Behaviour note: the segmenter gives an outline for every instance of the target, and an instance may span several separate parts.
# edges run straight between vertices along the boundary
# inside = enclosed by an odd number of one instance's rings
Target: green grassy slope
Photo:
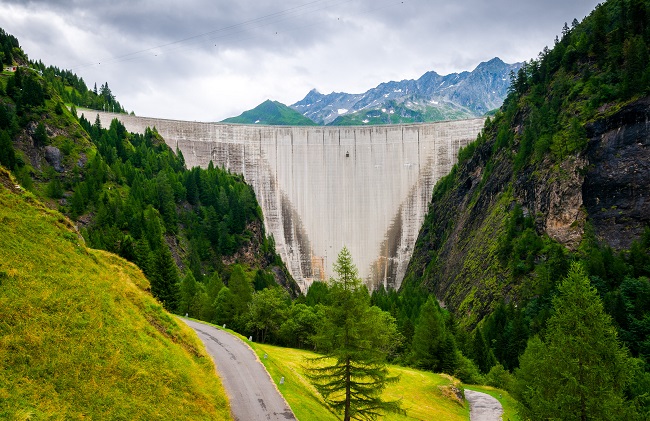
[[[391,375],[400,375],[401,382],[389,385],[384,394],[385,399],[402,399],[402,406],[407,412],[407,416],[388,414],[382,419],[395,421],[418,420],[468,420],[468,405],[457,399],[451,390],[451,386],[458,386],[458,381],[448,376],[396,366],[389,366]],[[338,420],[337,416],[326,409],[315,389],[310,385],[303,372],[303,367],[309,359],[317,355],[308,351],[251,343],[251,345],[258,355],[299,420]],[[279,384],[282,377],[285,379],[284,384]]]
[[[226,119],[221,122],[227,123],[250,124],[273,125],[313,126],[318,124],[304,116],[280,102],[267,100],[253,109],[246,111],[239,116]]]
[[[203,351],[199,341],[184,324],[176,321],[146,292],[150,285],[137,267],[112,254],[86,248],[70,222],[59,213],[48,209],[35,200],[31,194],[19,191],[5,169],[0,170],[0,419],[172,419],[177,420],[230,419],[227,401],[211,360]]]

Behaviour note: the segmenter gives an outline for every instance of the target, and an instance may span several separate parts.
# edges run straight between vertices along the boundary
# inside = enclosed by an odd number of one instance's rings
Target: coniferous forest
[[[647,99],[650,94],[650,0],[610,0],[598,6],[583,22],[566,23],[554,43],[512,75],[510,92],[499,112],[489,118],[477,140],[461,151],[451,173],[438,182],[405,279],[399,291],[379,289],[371,292],[358,284],[350,294],[337,283],[316,282],[302,295],[275,251],[273,238],[266,236],[255,194],[241,177],[214,166],[187,169],[180,151],[171,150],[153,127],[142,135],[130,133],[116,120],[104,128],[91,112],[76,107],[125,111],[105,84],[91,90],[73,73],[28,60],[14,37],[0,30],[1,63],[25,66],[0,78],[0,164],[11,170],[22,187],[73,219],[88,246],[113,252],[138,265],[151,283],[151,292],[169,311],[229,327],[257,341],[338,355],[324,327],[345,312],[339,305],[342,299],[353,300],[389,328],[392,343],[380,357],[391,362],[452,375],[467,383],[485,384],[509,391],[518,399],[522,419],[650,419],[650,231],[648,214],[625,245],[614,247],[606,239],[597,216],[583,208],[579,238],[569,245],[545,231],[544,216],[532,212],[527,193],[564,177],[592,149],[591,136],[601,122]],[[461,212],[472,212],[474,224],[463,228],[468,244],[461,254],[450,241]],[[475,184],[467,181],[478,172]]]

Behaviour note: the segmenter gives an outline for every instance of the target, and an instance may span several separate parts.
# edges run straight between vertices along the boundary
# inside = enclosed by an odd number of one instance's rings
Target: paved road
[[[222,330],[195,321],[183,319],[184,322],[194,329],[213,359],[229,398],[233,417],[238,421],[275,420],[296,420],[295,416],[271,380],[267,372],[252,350],[240,339]]]
[[[495,398],[487,394],[466,389],[464,391],[466,398],[470,404],[470,421],[498,421],[502,420],[503,409],[499,401]]]

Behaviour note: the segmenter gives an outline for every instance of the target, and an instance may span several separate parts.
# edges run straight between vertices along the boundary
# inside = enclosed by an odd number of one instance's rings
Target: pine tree
[[[152,295],[158,299],[168,311],[175,311],[178,304],[178,270],[170,250],[165,243],[156,253],[155,258],[155,273],[151,280],[151,289]]]
[[[11,139],[8,133],[4,130],[0,130],[0,164],[6,167],[11,170],[16,166],[16,160],[15,153]]]
[[[49,138],[47,134],[46,128],[43,122],[39,122],[33,136],[34,145],[38,147],[44,146],[48,144],[49,142]]]
[[[231,329],[235,320],[236,310],[235,297],[229,288],[224,286],[219,292],[214,303],[215,321],[218,324],[224,324]]]
[[[233,269],[228,284],[229,288],[236,298],[236,304],[237,314],[240,315],[244,313],[248,304],[252,299],[253,288],[251,282],[247,277],[241,265],[238,264],[233,266]]]
[[[567,277],[558,288],[559,295],[553,299],[554,314],[548,319],[546,339],[535,337],[529,341],[525,352],[520,358],[520,368],[516,371],[517,381],[516,389],[521,405],[521,411],[526,418],[536,419],[605,420],[634,419],[630,406],[625,403],[624,392],[630,380],[634,364],[627,352],[619,343],[611,318],[605,313],[597,291],[591,285],[581,265],[574,262]]]
[[[435,298],[430,297],[422,307],[412,340],[413,362],[418,367],[436,372],[444,372],[452,374],[456,364],[456,346],[453,337],[446,327],[444,316]]]
[[[314,339],[319,350],[324,352],[323,356],[312,360],[307,370],[308,378],[323,397],[327,407],[338,413],[342,413],[344,421],[355,419],[370,420],[376,419],[386,412],[403,413],[399,401],[383,401],[380,395],[388,384],[399,380],[395,377],[389,377],[385,362],[386,357],[399,342],[394,318],[377,307],[371,307],[369,295],[358,276],[349,251],[344,247],[340,253],[334,267],[339,278],[330,280],[332,284],[331,293],[332,303],[325,311],[325,318],[319,327]]]
[[[204,297],[205,302],[202,304],[203,310],[203,319],[214,323],[216,317],[215,308],[214,304],[218,295],[220,290],[224,287],[223,283],[217,271],[216,271],[208,278],[206,286],[206,293]]]
[[[181,314],[187,314],[191,317],[197,317],[196,305],[198,289],[196,280],[192,272],[188,271],[184,277],[180,284],[180,301],[179,310]]]

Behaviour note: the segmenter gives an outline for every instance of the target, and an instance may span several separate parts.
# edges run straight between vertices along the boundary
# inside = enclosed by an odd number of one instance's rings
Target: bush
[[[502,389],[507,391],[511,391],[514,383],[514,376],[499,363],[492,367],[488,374],[485,377],[485,383],[490,386]]]
[[[478,368],[473,361],[468,358],[459,351],[457,353],[457,364],[456,368],[454,372],[454,376],[461,380],[463,383],[472,384],[484,384],[484,378],[480,373]]]

